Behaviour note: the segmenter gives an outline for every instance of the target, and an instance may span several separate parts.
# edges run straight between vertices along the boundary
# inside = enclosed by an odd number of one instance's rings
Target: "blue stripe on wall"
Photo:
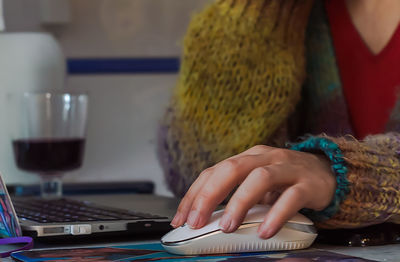
[[[100,58],[78,58],[68,59],[67,62],[68,73],[73,75],[76,74],[154,74],[177,73],[179,70],[180,59],[176,57],[172,57],[170,58]]]

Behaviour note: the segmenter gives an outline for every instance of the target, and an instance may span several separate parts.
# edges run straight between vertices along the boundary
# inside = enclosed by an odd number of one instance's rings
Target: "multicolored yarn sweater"
[[[400,104],[394,109],[385,134],[370,136],[359,142],[354,138],[343,94],[328,25],[322,1],[302,0],[217,0],[193,18],[184,41],[184,51],[179,81],[171,99],[170,105],[160,126],[158,150],[160,160],[170,189],[178,196],[182,196],[202,170],[226,158],[257,144],[284,146],[287,141],[299,141],[291,149],[315,152],[324,152],[332,161],[332,170],[336,173],[338,185],[334,199],[329,207],[322,212],[304,211],[323,228],[346,228],[364,226],[389,221],[400,223],[400,133]],[[307,138],[302,143],[298,138],[306,134]]]

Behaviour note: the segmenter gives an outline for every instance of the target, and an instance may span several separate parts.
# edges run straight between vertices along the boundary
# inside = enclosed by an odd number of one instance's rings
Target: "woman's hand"
[[[186,223],[193,228],[200,228],[206,225],[213,211],[228,195],[234,188],[238,187],[229,201],[225,209],[224,214],[220,221],[220,228],[227,233],[235,231],[239,226],[250,208],[258,203],[271,204],[272,207],[265,217],[258,229],[259,236],[263,238],[269,238],[276,234],[284,224],[302,208],[308,208],[316,210],[322,210],[327,207],[333,198],[336,185],[336,181],[328,160],[322,155],[301,152],[259,145],[225,160],[203,171],[197,179],[191,186],[179,205],[177,213],[171,223],[174,227],[178,227]]]

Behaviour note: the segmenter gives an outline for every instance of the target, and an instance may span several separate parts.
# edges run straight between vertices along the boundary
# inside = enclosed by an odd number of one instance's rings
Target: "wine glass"
[[[60,198],[62,195],[62,177],[65,172],[77,169],[82,166],[85,142],[88,100],[88,96],[85,94],[38,92],[36,93],[23,93],[21,99],[16,99],[15,126],[12,143],[16,165],[19,169],[30,172],[38,173],[41,179],[41,196],[44,198]]]

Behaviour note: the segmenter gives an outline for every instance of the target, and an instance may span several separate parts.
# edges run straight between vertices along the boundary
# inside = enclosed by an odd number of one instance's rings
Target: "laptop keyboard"
[[[66,199],[48,200],[36,199],[25,199],[12,199],[18,217],[23,220],[30,220],[42,223],[78,222],[108,221],[121,220],[143,220],[166,219],[168,218],[144,213],[135,212],[119,209],[109,209],[92,205],[88,202]]]

